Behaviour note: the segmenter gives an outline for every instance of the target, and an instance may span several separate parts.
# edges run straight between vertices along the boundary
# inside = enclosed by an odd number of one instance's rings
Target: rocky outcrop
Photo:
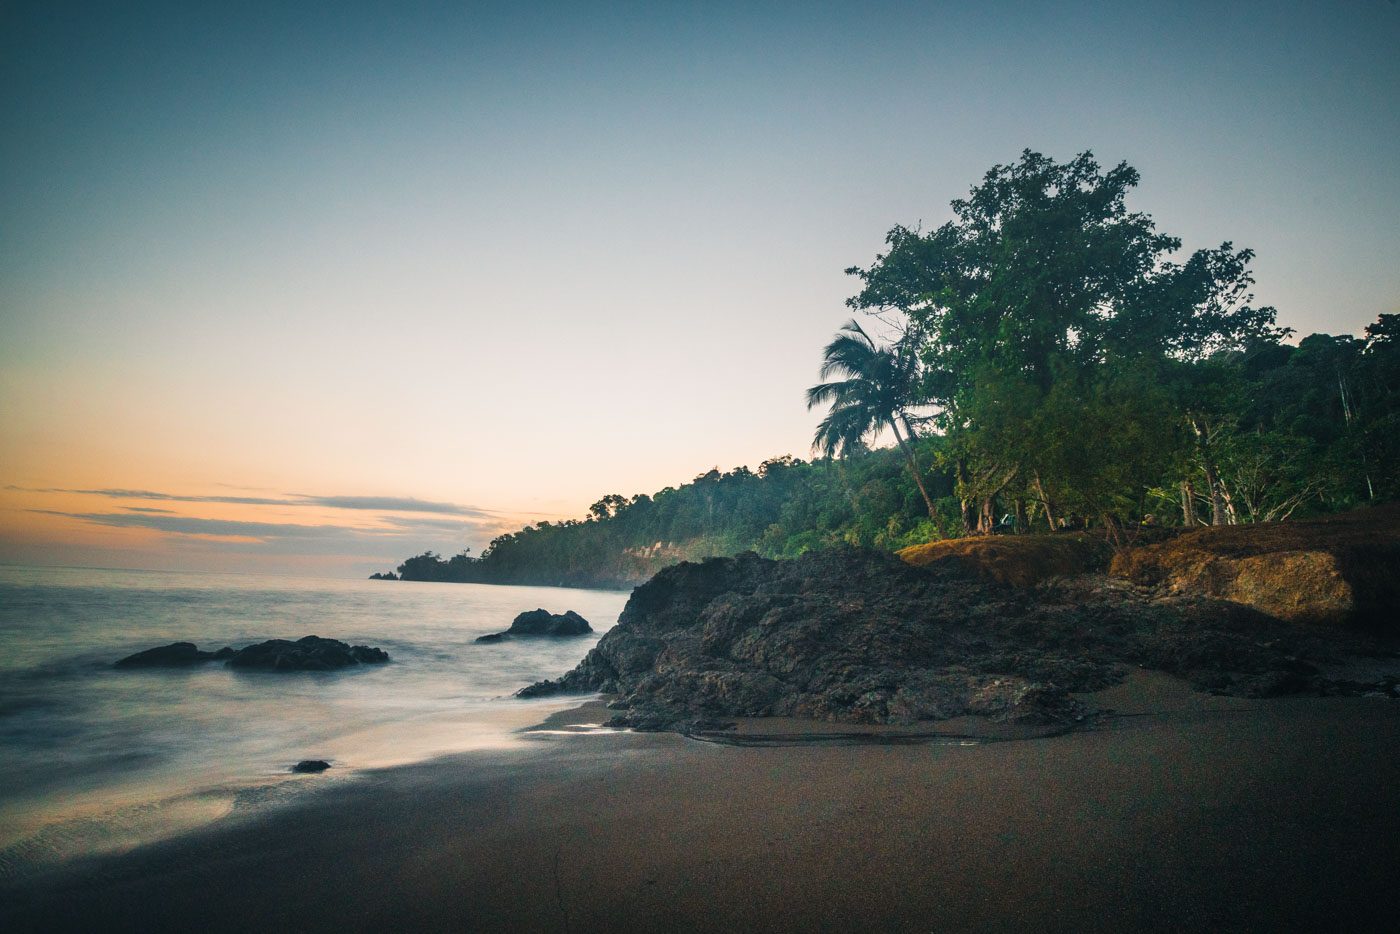
[[[331,768],[331,764],[323,760],[302,760],[291,768],[291,772],[302,774],[317,774],[325,771]]]
[[[389,655],[381,649],[360,645],[352,646],[335,639],[327,639],[312,635],[295,641],[275,639],[236,650],[227,646],[214,652],[201,651],[194,643],[180,642],[135,653],[116,662],[116,668],[183,667],[210,661],[226,661],[230,667],[290,671],[328,671],[364,664],[388,663]]]
[[[1068,723],[1084,713],[1070,694],[1112,685],[1134,665],[1176,673],[1211,691],[1257,696],[1327,689],[1317,666],[1340,652],[1336,638],[1292,627],[1238,604],[1179,595],[1162,596],[1098,575],[1061,580],[1031,588],[1007,586],[954,564],[916,568],[889,554],[840,549],[777,562],[749,554],[668,568],[634,591],[618,622],[576,668],[558,679],[529,686],[521,696],[594,692],[618,694],[616,725],[657,729],[738,716],[788,716],[861,723],[910,723],[972,714],[1019,722]]]
[[[575,611],[570,610],[562,614],[552,614],[542,608],[518,614],[507,631],[478,637],[475,641],[482,643],[495,643],[515,636],[538,637],[566,637],[584,635],[593,632],[591,625]]]
[[[185,667],[216,660],[224,660],[234,655],[234,649],[226,647],[213,652],[199,650],[193,642],[177,642],[141,651],[123,658],[114,663],[115,668]]]
[[[1172,593],[1201,595],[1243,604],[1279,619],[1297,623],[1330,625],[1369,624],[1396,630],[1400,616],[1400,505],[1361,510],[1319,521],[1202,528],[1158,544],[1130,550],[1113,558],[1111,574]]]
[[[341,641],[312,635],[293,641],[278,639],[270,640],[238,650],[228,660],[229,667],[281,671],[328,671],[366,664],[381,664],[389,661],[389,655],[381,649],[360,645],[353,646]]]

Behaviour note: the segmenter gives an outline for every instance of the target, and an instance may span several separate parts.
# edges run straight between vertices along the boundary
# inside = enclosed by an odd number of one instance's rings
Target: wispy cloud
[[[391,518],[387,526],[360,526],[215,519],[143,512],[83,513],[37,509],[29,511],[112,527],[149,529],[169,534],[224,538],[255,539],[263,541],[283,540],[412,539],[426,535],[439,538],[445,533],[461,535],[497,526],[497,521],[476,519],[458,520]]]
[[[417,517],[383,516],[380,521],[399,529],[408,530],[437,529],[447,531],[459,530],[467,525],[479,528],[509,527],[513,529],[519,526],[519,520],[506,518],[478,517],[469,522],[453,519],[441,519]]]
[[[297,507],[315,507],[361,511],[421,513],[483,518],[498,516],[498,512],[455,503],[430,501],[407,497],[375,496],[329,496],[289,493],[281,497],[217,495],[181,495],[148,490],[114,488],[92,489],[23,487],[11,485],[7,489],[28,493],[88,495],[117,500],[134,500],[191,503]],[[133,510],[141,507],[124,507]]]
[[[451,503],[427,501],[414,498],[363,496],[314,496],[299,494],[293,502],[300,505],[317,505],[330,508],[373,511],[430,513],[478,517],[496,515],[493,511]]]
[[[315,525],[200,518],[165,514],[133,513],[77,513],[54,510],[31,510],[34,512],[58,516],[101,525],[126,528],[144,528],[173,534],[237,538],[277,539],[298,538],[321,538],[331,535],[341,535],[368,532],[354,527],[325,524]]]

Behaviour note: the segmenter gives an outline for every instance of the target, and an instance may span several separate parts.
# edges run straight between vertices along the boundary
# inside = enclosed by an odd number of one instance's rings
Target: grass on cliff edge
[[[1049,577],[1105,571],[1112,556],[1112,550],[1104,539],[1082,532],[1051,535],[981,536],[945,540],[904,548],[897,553],[901,559],[916,567],[950,564],[970,569],[983,576],[1004,584],[1017,587],[1030,587]]]

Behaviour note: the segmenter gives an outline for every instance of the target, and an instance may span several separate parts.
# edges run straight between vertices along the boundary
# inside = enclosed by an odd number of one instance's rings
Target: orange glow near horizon
[[[174,501],[159,497],[121,496],[8,487],[0,490],[0,563],[105,566],[163,569],[233,570],[287,574],[330,573],[343,577],[348,567],[356,571],[391,569],[401,559],[430,548],[450,554],[500,533],[536,521],[537,517],[504,515],[485,517],[437,518],[410,510],[328,508],[316,506]],[[192,497],[234,495],[226,491],[169,491],[171,496]]]

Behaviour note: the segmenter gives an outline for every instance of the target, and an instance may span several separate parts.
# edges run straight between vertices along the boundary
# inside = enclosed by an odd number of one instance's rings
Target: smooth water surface
[[[439,754],[511,744],[514,731],[572,702],[522,701],[509,696],[523,685],[568,671],[614,623],[627,597],[621,592],[457,584],[321,580],[136,571],[0,568],[0,876],[57,858],[126,846],[223,815],[236,807],[295,792],[298,782],[335,779],[359,768],[402,763]],[[311,634],[385,648],[392,662],[329,673],[239,672],[216,662],[185,669],[115,670],[111,663],[133,651],[185,640],[208,649]],[[576,609],[598,632],[587,637],[474,644],[477,635],[504,630],[519,611]],[[288,778],[289,766],[308,757],[332,761],[333,771],[314,778]]]

